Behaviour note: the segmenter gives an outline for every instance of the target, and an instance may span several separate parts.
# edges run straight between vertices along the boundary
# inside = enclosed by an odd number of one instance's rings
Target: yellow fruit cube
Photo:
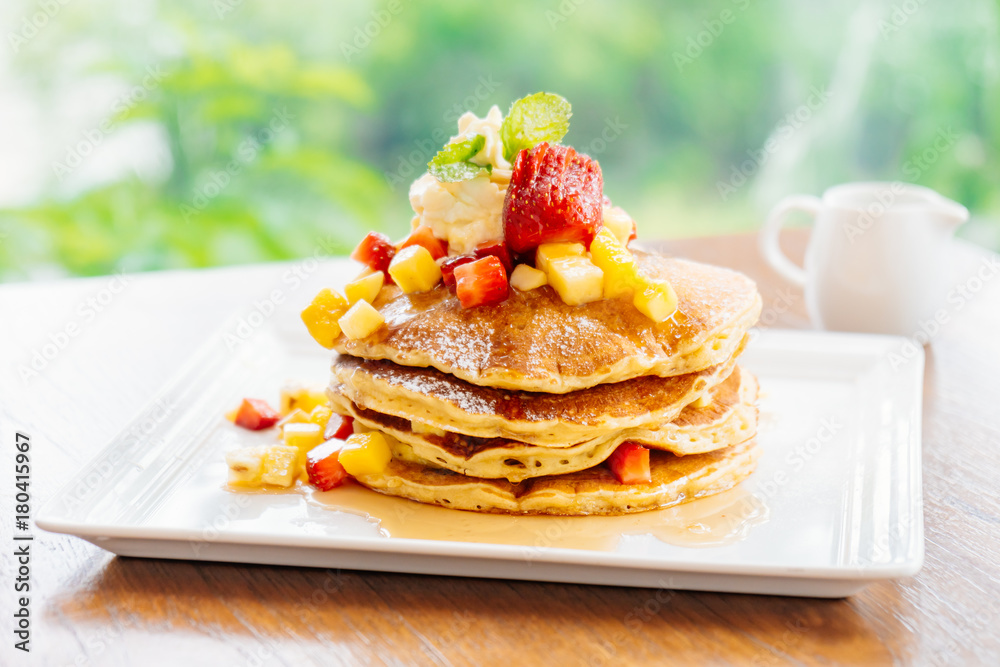
[[[305,423],[296,423],[286,424],[282,432],[282,444],[288,447],[293,447],[298,451],[304,454],[316,446],[323,442],[323,427],[315,423],[307,422]]]
[[[633,230],[634,221],[624,210],[619,207],[611,207],[605,206],[602,211],[604,228],[610,230],[623,246],[627,246],[628,242]]]
[[[384,285],[384,275],[381,271],[377,271],[365,276],[359,278],[345,286],[345,294],[349,304],[353,306],[356,303],[361,300],[373,303]]]
[[[356,477],[364,475],[379,474],[385,470],[391,459],[391,451],[385,438],[378,430],[362,434],[354,434],[347,439],[339,454],[339,462],[349,474]]]
[[[636,291],[633,302],[637,309],[655,322],[661,323],[670,318],[676,310],[678,301],[674,290],[666,281],[654,280],[646,280],[646,285]]]
[[[285,487],[291,487],[299,470],[299,450],[295,447],[280,445],[276,445],[267,448],[263,458],[263,473],[260,479],[265,483]]]
[[[384,324],[384,317],[366,301],[357,301],[338,322],[345,336],[352,340],[362,339],[374,333],[378,328]]]
[[[319,426],[321,429],[325,429],[326,426],[332,415],[332,410],[326,406],[317,406],[308,414],[308,421]]]
[[[611,231],[605,227],[597,235],[591,245],[591,261],[604,272],[604,282],[603,295],[605,299],[626,295],[631,296],[640,284],[639,269],[631,253],[620,242]]]
[[[397,252],[390,264],[388,271],[394,282],[406,293],[427,291],[433,288],[441,281],[442,275],[441,271],[430,252],[421,245],[412,245]]]
[[[301,317],[309,332],[318,343],[328,349],[332,348],[334,340],[340,335],[341,331],[338,321],[348,309],[350,305],[344,297],[329,289],[324,289],[319,292],[310,305],[302,311]]]
[[[447,435],[445,431],[436,427],[417,421],[411,419],[411,431],[416,434],[433,435],[443,437]]]
[[[564,302],[569,305],[579,305],[601,300],[603,293],[603,272],[586,257],[569,256],[551,260],[547,274],[549,283],[556,291]]]
[[[711,392],[706,392],[695,401],[692,404],[692,406],[699,409],[708,407],[712,404],[713,400]]]
[[[582,244],[576,243],[550,243],[540,245],[536,251],[536,268],[548,274],[550,271],[550,263],[554,260],[567,257],[585,257],[586,249]]]
[[[296,409],[300,409],[307,413],[311,412],[317,405],[327,405],[328,399],[324,389],[297,384],[291,384],[281,388],[279,410],[282,415],[287,415]]]
[[[263,462],[267,447],[251,447],[227,452],[225,458],[228,468],[228,484],[247,486],[260,486],[262,482],[261,478],[263,473]]]
[[[545,272],[534,268],[525,264],[520,264],[511,273],[509,281],[511,286],[520,291],[530,291],[548,284],[548,280]]]

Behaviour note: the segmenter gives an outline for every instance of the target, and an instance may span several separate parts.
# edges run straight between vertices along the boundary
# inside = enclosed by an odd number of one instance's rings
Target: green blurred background
[[[406,190],[466,108],[479,113],[540,89],[561,93],[574,105],[568,142],[600,159],[608,194],[639,221],[642,237],[673,237],[755,230],[776,199],[794,192],[819,193],[829,185],[849,180],[896,179],[927,185],[969,206],[974,218],[961,234],[987,246],[1000,249],[1000,115],[1000,25],[996,0],[857,2],[718,0],[699,3],[565,0],[559,3],[359,2],[224,0],[158,2],[146,0],[7,0],[0,12],[6,44],[0,59],[0,280],[244,263],[348,251],[368,228],[401,235],[411,219]]]

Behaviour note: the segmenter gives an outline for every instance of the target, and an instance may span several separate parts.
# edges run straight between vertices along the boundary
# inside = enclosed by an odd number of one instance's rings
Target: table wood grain
[[[107,442],[231,313],[245,313],[277,291],[289,312],[312,296],[292,278],[297,270],[321,280],[324,268],[307,263],[170,273],[0,286],[0,453],[0,547],[4,554],[0,576],[0,665],[202,665],[741,664],[764,665],[795,664],[1000,664],[1000,279],[982,278],[961,309],[956,306],[928,349],[924,404],[924,485],[926,562],[914,578],[876,583],[846,600],[821,600],[176,561],[118,558],[79,539],[33,530],[30,655],[13,649],[12,483],[14,431],[31,434],[33,512]],[[753,235],[666,242],[671,253],[740,269],[758,281],[764,300],[764,322],[772,327],[808,327],[801,293],[785,284],[761,262]],[[990,255],[966,247],[967,276],[988,271]],[[805,234],[791,231],[786,240],[791,254],[801,256]]]

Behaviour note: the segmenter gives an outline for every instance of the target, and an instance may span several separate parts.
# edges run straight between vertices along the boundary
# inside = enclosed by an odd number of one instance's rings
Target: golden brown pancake
[[[335,358],[332,368],[334,379],[328,392],[333,410],[343,414],[349,413],[351,403],[360,408],[417,422],[435,429],[482,438],[506,438],[534,445],[565,448],[588,439],[611,436],[629,429],[656,429],[678,416],[684,407],[727,378],[735,365],[735,355],[723,363],[698,372],[665,378],[645,376],[618,383],[601,385],[569,394],[518,392],[474,385],[433,369],[400,366],[386,361],[369,361],[347,356]]]
[[[564,393],[648,375],[667,377],[695,373],[728,362],[760,313],[761,301],[755,285],[748,277],[728,269],[637,251],[633,253],[645,275],[670,282],[678,296],[678,312],[673,319],[656,325],[624,298],[603,300],[581,306],[567,306],[549,286],[526,292],[511,290],[509,299],[500,305],[463,309],[454,295],[443,284],[428,292],[407,294],[393,286],[384,288],[374,304],[387,323],[367,338],[352,341],[341,335],[333,344],[338,352],[368,359],[384,359],[408,367],[432,367],[476,385],[523,391]]]
[[[620,484],[606,466],[601,465],[574,473],[536,478],[516,484],[503,480],[469,477],[451,471],[393,459],[384,473],[356,477],[360,483],[382,493],[451,508],[480,512],[522,514],[577,515],[603,514],[616,515],[668,507],[728,490],[747,477],[755,469],[758,453],[756,443],[752,440],[710,453],[681,457],[658,451],[651,452],[651,483]]]
[[[362,426],[392,435],[393,456],[404,461],[444,468],[473,477],[503,478],[515,483],[529,478],[574,472],[602,463],[622,442],[631,441],[679,455],[693,455],[724,448],[752,437],[756,431],[757,411],[756,407],[757,383],[751,374],[736,368],[727,380],[711,390],[712,403],[705,407],[686,406],[676,419],[655,429],[631,429],[564,447],[544,447],[502,438],[477,438],[455,433],[415,432],[408,420],[359,408],[352,403],[347,405],[348,411]]]

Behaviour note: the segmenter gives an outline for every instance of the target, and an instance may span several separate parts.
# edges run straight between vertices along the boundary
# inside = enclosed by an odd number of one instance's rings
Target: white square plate
[[[225,488],[224,451],[237,446],[272,441],[273,433],[254,434],[232,426],[221,416],[244,396],[276,398],[279,387],[289,378],[326,384],[330,355],[296,334],[263,330],[231,352],[222,336],[216,337],[133,423],[44,508],[37,522],[42,529],[76,535],[119,555],[735,592],[827,597],[849,596],[874,580],[915,575],[923,561],[920,434],[923,354],[897,337],[766,330],[758,332],[739,363],[758,376],[762,388],[759,442],[763,451],[757,471],[736,490],[671,509],[623,517],[517,517],[474,514],[385,497],[354,485],[319,494],[306,487],[279,493],[232,493]]]

